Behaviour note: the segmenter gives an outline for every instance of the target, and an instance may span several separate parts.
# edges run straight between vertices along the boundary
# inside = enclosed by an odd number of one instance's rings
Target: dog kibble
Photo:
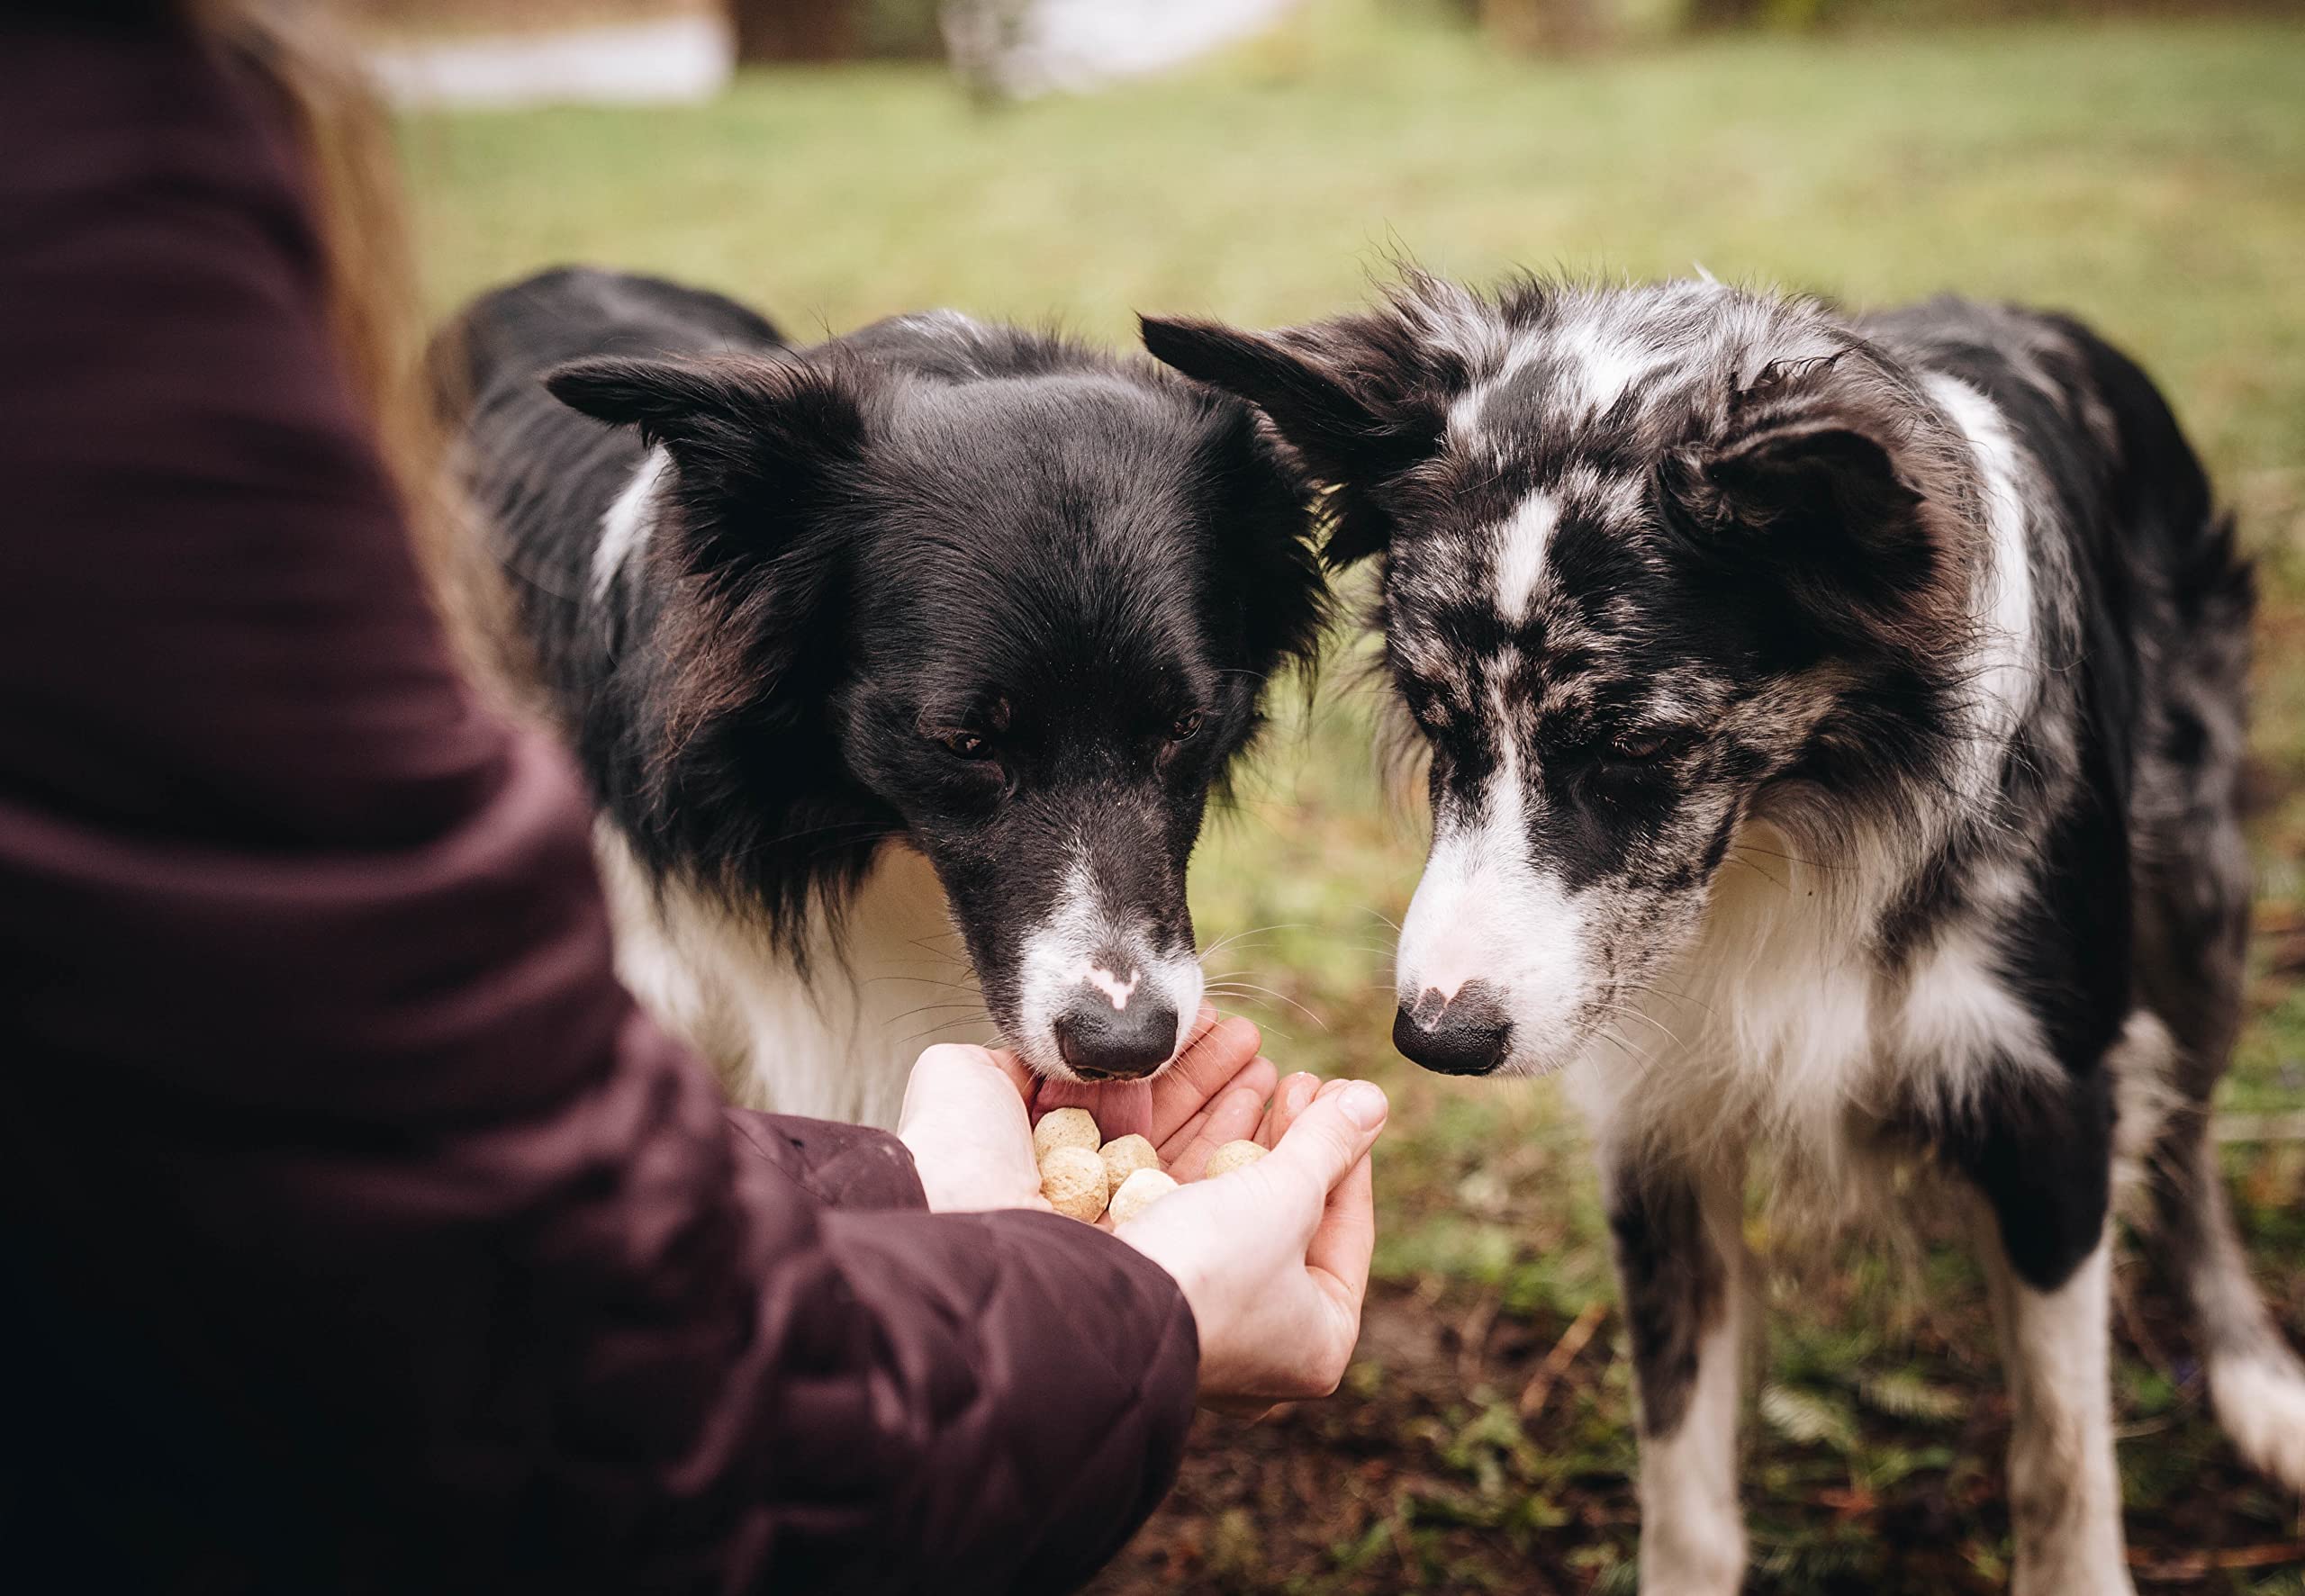
[[[1083,1149],[1093,1155],[1099,1150],[1101,1135],[1093,1116],[1085,1109],[1075,1107],[1055,1109],[1044,1116],[1032,1132],[1035,1159],[1044,1163],[1053,1150],[1067,1147]]]
[[[1203,1177],[1211,1179],[1250,1165],[1265,1156],[1267,1150],[1254,1141],[1236,1140],[1221,1145],[1210,1155],[1206,1166]]]
[[[1130,1222],[1158,1199],[1177,1189],[1179,1182],[1161,1168],[1157,1151],[1146,1136],[1132,1133],[1104,1142],[1094,1118],[1085,1108],[1069,1107],[1050,1111],[1035,1127],[1032,1137],[1044,1196],[1058,1213],[1089,1223],[1108,1213],[1115,1226]],[[1214,1178],[1255,1162],[1268,1150],[1255,1141],[1242,1140],[1224,1143],[1209,1156],[1202,1178]]]
[[[1169,1175],[1154,1168],[1144,1168],[1132,1172],[1112,1195],[1108,1212],[1116,1227],[1129,1222],[1159,1199],[1178,1188],[1178,1183]]]
[[[1105,1143],[1100,1153],[1110,1187],[1116,1192],[1131,1175],[1142,1169],[1159,1169],[1159,1158],[1152,1143],[1142,1134],[1128,1134]]]
[[[1041,1193],[1059,1214],[1091,1223],[1106,1211],[1107,1190],[1105,1165],[1096,1150],[1077,1144],[1053,1147],[1040,1161]]]

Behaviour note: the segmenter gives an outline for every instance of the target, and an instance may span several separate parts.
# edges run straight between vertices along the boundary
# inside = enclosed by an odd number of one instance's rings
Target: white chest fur
[[[819,918],[809,928],[809,971],[805,978],[760,927],[692,887],[675,882],[655,889],[611,825],[596,825],[595,844],[616,926],[619,977],[656,1018],[721,1066],[734,1099],[750,1107],[889,1127],[895,1123],[911,1064],[922,1049],[938,1041],[987,1041],[994,1034],[933,870],[920,854],[897,845],[884,848],[849,907],[838,939]]]
[[[1893,977],[1879,970],[1870,954],[1886,868],[1856,852],[1830,868],[1803,861],[1801,846],[1767,825],[1750,828],[1717,882],[1703,933],[1686,958],[1642,993],[1635,1019],[1590,1050],[1571,1077],[1583,1105],[1603,1127],[1691,1152],[1722,1144],[1762,1143],[1829,1169],[1839,1160],[1849,1135],[1896,1114],[1942,1112],[1971,1102],[1994,1069],[2050,1067],[2037,1022],[2013,998],[1993,945],[1989,906],[1946,924]]]

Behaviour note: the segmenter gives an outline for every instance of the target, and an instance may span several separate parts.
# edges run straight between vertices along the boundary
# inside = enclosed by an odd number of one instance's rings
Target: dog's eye
[[[1204,712],[1196,708],[1178,717],[1171,726],[1169,735],[1171,742],[1180,743],[1189,740],[1200,730],[1204,718]]]
[[[981,760],[990,756],[991,749],[988,740],[979,734],[965,730],[954,730],[937,734],[936,738],[948,752],[960,759]]]
[[[1646,731],[1621,735],[1608,744],[1608,757],[1624,763],[1649,763],[1657,762],[1685,746],[1686,738],[1677,734],[1664,731]]]

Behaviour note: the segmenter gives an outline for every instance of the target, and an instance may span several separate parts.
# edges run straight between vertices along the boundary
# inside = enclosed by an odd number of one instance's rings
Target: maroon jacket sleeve
[[[13,1349],[0,1379],[0,1534],[14,1573],[53,1564],[59,1590],[1055,1590],[1081,1580],[1149,1511],[1172,1474],[1189,1411],[1198,1349],[1189,1312],[1167,1276],[1109,1237],[1047,1215],[929,1217],[902,1149],[872,1133],[728,1112],[706,1071],[653,1029],[615,985],[580,792],[556,750],[492,719],[452,672],[386,490],[329,355],[312,236],[255,102],[185,41],[157,33],[73,39],[0,23],[0,795],[1,1313]]]

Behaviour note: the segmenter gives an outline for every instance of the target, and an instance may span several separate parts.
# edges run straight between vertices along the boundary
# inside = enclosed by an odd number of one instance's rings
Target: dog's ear
[[[1666,491],[1689,531],[1712,553],[1771,582],[1828,630],[1867,637],[1888,636],[1921,646],[1942,639],[1958,609],[1963,520],[1942,450],[1930,446],[1926,406],[1853,354],[1767,365],[1731,402],[1722,434],[1669,455],[1663,468]]]
[[[646,441],[666,447],[686,474],[733,485],[773,486],[779,479],[808,474],[827,461],[850,456],[861,446],[864,431],[863,409],[854,374],[795,358],[731,355],[681,358],[592,357],[562,365],[545,375],[546,387],[562,402],[599,420],[637,428]]]
[[[1198,320],[1143,317],[1142,336],[1149,353],[1182,374],[1256,404],[1319,483],[1333,490],[1326,560],[1338,567],[1388,547],[1393,526],[1377,491],[1384,482],[1433,453],[1445,422],[1445,400],[1427,351],[1402,319],[1381,311],[1342,317],[1304,327],[1261,333]]]
[[[1329,599],[1319,553],[1315,489],[1299,457],[1262,422],[1253,406],[1226,392],[1207,394],[1207,418],[1200,469],[1212,533],[1212,563],[1226,602],[1239,617],[1245,656],[1256,676],[1269,676],[1290,664],[1311,671],[1317,655]]]
[[[646,442],[665,448],[673,460],[691,564],[703,569],[768,552],[798,513],[824,493],[841,468],[861,452],[865,437],[864,392],[858,372],[794,358],[724,354],[685,358],[591,357],[561,365],[545,375],[547,390],[569,407],[607,423],[636,427]]]

